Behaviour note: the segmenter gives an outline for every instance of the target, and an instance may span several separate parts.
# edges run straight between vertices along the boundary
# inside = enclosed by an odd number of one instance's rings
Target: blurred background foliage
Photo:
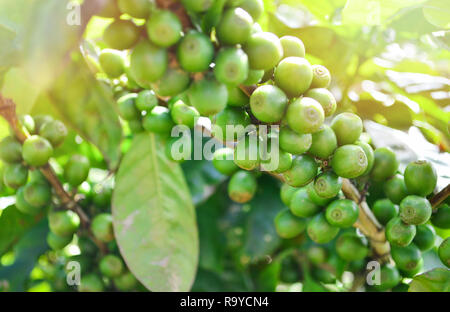
[[[258,21],[263,29],[281,36],[292,35],[301,38],[306,47],[307,57],[312,63],[325,65],[333,76],[331,90],[338,99],[338,111],[353,111],[362,117],[375,146],[389,145],[398,153],[403,164],[420,157],[431,160],[437,167],[441,186],[450,181],[450,133],[450,0],[264,0],[266,14]],[[81,25],[71,25],[67,23],[75,9],[65,0],[0,0],[0,92],[17,102],[19,114],[50,113],[72,127],[72,131],[59,154],[64,155],[76,149],[89,156],[95,167],[103,170],[116,168],[123,153],[130,145],[130,131],[120,122],[112,93],[104,82],[96,64],[103,31],[112,19],[91,17],[102,0],[86,0],[81,9]],[[284,207],[279,198],[279,183],[270,178],[261,176],[259,194],[247,205],[232,203],[227,196],[225,178],[216,172],[209,161],[187,161],[182,167],[196,206],[200,240],[200,263],[193,291],[289,290],[283,283],[303,278],[303,284],[290,286],[292,290],[324,291],[328,289],[314,280],[307,266],[301,271],[285,269],[293,266],[289,257],[297,252],[298,240],[282,240],[274,233],[273,216]],[[48,259],[41,256],[48,247],[32,240],[38,236],[45,236],[46,222],[28,219],[9,206],[12,202],[5,199],[0,204],[0,280],[15,275],[9,290],[49,290],[58,288],[41,282],[49,271]],[[425,270],[439,265],[435,252],[425,259]],[[331,259],[340,274],[350,265],[359,265]],[[0,139],[8,134],[8,125],[0,118]],[[349,290],[352,286],[343,282],[327,290]],[[65,253],[76,254],[73,248],[66,248]]]

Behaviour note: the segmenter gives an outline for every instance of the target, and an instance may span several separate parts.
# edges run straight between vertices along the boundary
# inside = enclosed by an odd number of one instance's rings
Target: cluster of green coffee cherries
[[[5,165],[2,171],[2,186],[7,190],[14,190],[16,199],[15,206],[20,212],[26,215],[36,216],[48,214],[49,232],[46,239],[49,247],[53,250],[59,251],[74,241],[74,235],[78,232],[84,235],[84,229],[80,229],[80,216],[71,210],[61,209],[61,202],[54,193],[50,184],[40,169],[47,165],[55,150],[62,145],[67,135],[67,128],[62,122],[47,115],[40,115],[34,116],[24,115],[19,118],[20,128],[27,137],[23,144],[13,136],[5,137],[0,143],[0,158]],[[86,184],[90,169],[90,161],[83,155],[76,154],[71,156],[63,167],[63,172],[60,177],[69,192],[79,189],[79,193],[86,196],[79,202],[84,208],[95,207],[95,209],[91,209],[91,215],[95,215],[90,225],[90,230],[95,238],[104,243],[114,242],[112,218],[110,213],[98,213],[99,207],[110,207],[111,189],[104,188],[100,189],[95,185],[92,190]],[[130,272],[126,272],[120,256],[108,254],[99,261],[99,270],[105,278],[114,278],[114,286],[120,290],[126,290],[133,289],[138,283]],[[104,284],[99,274],[87,274],[82,277],[80,291],[101,291]]]
[[[432,226],[443,229],[450,229],[450,209],[447,203],[442,203],[434,213],[426,196],[432,194],[437,182],[436,172],[431,164],[425,161],[417,161],[409,163],[402,176],[398,171],[399,165],[393,152],[387,148],[379,148],[370,154],[373,163],[360,179],[366,178],[377,183],[383,183],[383,191],[386,198],[381,198],[375,201],[371,208],[378,222],[385,227],[386,237],[391,246],[391,253],[395,266],[388,263],[381,267],[381,285],[375,285],[373,289],[381,291],[391,289],[400,283],[402,277],[411,278],[420,272],[423,267],[422,253],[435,247],[436,233]],[[294,187],[287,183],[282,186],[280,195],[284,204],[289,207],[278,214],[275,220],[276,229],[280,236],[287,239],[295,238],[305,231],[310,239],[317,244],[325,244],[333,241],[335,253],[343,260],[356,262],[364,259],[369,255],[368,240],[356,231],[350,229],[358,219],[358,206],[353,200],[345,199],[341,191],[340,177],[335,174],[332,168],[319,175],[305,186]],[[450,268],[450,239],[446,238],[440,245],[437,252],[443,264]],[[312,253],[318,253],[321,246],[314,246]],[[371,151],[366,143],[366,152]],[[319,260],[313,259],[315,264]]]

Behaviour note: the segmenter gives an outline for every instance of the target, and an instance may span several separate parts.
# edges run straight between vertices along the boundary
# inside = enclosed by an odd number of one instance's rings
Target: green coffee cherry
[[[117,78],[124,74],[125,70],[125,63],[124,59],[119,51],[114,50],[110,49],[105,49],[100,52],[99,58],[99,62],[102,69],[110,78]]]
[[[261,170],[266,171],[277,173],[283,173],[290,169],[292,166],[293,159],[291,154],[281,150],[279,150],[278,153],[278,163],[275,168],[273,168],[273,164],[270,164],[271,160],[265,161],[261,160]]]
[[[291,205],[290,204],[290,202],[294,194],[298,189],[298,188],[293,187],[288,184],[284,183],[281,188],[280,191],[280,197],[283,203],[287,206]]]
[[[96,238],[103,242],[109,242],[113,240],[114,238],[113,226],[112,221],[112,217],[110,214],[106,213],[102,213],[100,214],[99,214],[92,220],[91,227],[92,232]]]
[[[372,210],[376,218],[382,225],[386,225],[391,219],[398,216],[399,209],[398,206],[394,205],[389,199],[380,199],[375,202],[373,206]]]
[[[75,233],[78,229],[80,225],[80,219],[78,215],[74,212],[69,210],[63,211],[58,211],[50,213],[48,218],[49,220],[49,224],[50,230],[54,233],[59,236],[69,236]]]
[[[417,247],[412,243],[405,247],[401,247],[393,246],[392,245],[391,252],[392,257],[395,262],[398,269],[403,270],[410,271],[415,269],[419,266],[422,259],[421,253],[418,247]]]
[[[386,238],[392,245],[397,246],[403,247],[407,246],[411,243],[413,239],[416,234],[416,227],[413,225],[404,224],[400,217],[394,217],[387,223],[385,233],[386,231]]]
[[[299,155],[303,154],[309,150],[312,145],[312,138],[311,134],[300,134],[292,130],[288,127],[284,127],[280,129],[279,140],[280,148],[287,152],[295,155]]]
[[[17,163],[22,161],[22,146],[19,141],[18,141],[14,138],[10,136],[8,136],[3,139],[0,143],[0,159],[5,162],[8,163]]]
[[[247,79],[249,67],[248,62],[248,57],[242,49],[236,48],[230,48],[232,47],[220,50],[216,57],[215,62],[214,72],[216,79],[220,82],[228,85],[237,86],[239,85]]]
[[[327,198],[319,196],[319,195],[316,191],[314,186],[314,182],[310,182],[306,187],[308,194],[308,195],[312,202],[322,207],[325,206],[331,202],[335,198]]]
[[[296,157],[293,161],[292,166],[289,170],[283,173],[284,178],[289,185],[296,187],[305,186],[314,179],[317,174],[318,169],[318,165],[315,160],[311,156],[305,155],[301,155]]]
[[[281,89],[275,86],[271,85],[264,85],[257,88],[252,94],[250,98],[250,104],[251,110],[254,116],[259,120],[263,122],[272,123],[280,121],[283,116],[288,103],[288,99]]]
[[[372,179],[378,182],[383,181],[393,176],[396,172],[398,168],[399,164],[397,160],[394,152],[389,148],[385,147],[381,147],[374,150],[374,164],[371,173]]]
[[[48,115],[37,115],[32,118],[34,118],[35,128],[35,133],[39,133],[40,129],[44,124],[53,120],[54,120],[53,117],[52,117]]]
[[[190,159],[192,152],[192,146],[191,137],[187,136],[179,137],[170,137],[165,145],[165,153],[166,157],[173,161],[180,162],[180,163],[186,160]]]
[[[81,277],[80,284],[78,287],[78,291],[81,292],[100,292],[104,291],[104,285],[102,280],[98,275],[94,273],[89,273],[91,274],[84,275]]]
[[[371,146],[365,142],[357,141],[354,144],[360,146],[363,150],[367,158],[368,164],[366,169],[362,175],[368,175],[371,171],[373,167],[374,163],[374,152]]]
[[[236,172],[239,168],[234,162],[233,160],[234,156],[234,150],[230,148],[223,148],[216,150],[213,155],[213,158],[212,163],[216,170],[225,175],[231,175]]]
[[[120,10],[119,9],[117,1],[113,1],[109,0],[111,1],[106,1],[106,2],[101,11],[97,15],[102,17],[111,18],[115,18],[120,16],[121,14]]]
[[[34,120],[32,116],[28,115],[19,115],[18,118],[20,124],[23,128],[24,130],[30,134],[36,134],[36,125]]]
[[[169,109],[163,106],[157,106],[143,118],[143,126],[146,131],[148,131],[160,134],[169,134],[175,124],[172,119]]]
[[[431,223],[435,226],[442,229],[450,229],[450,207],[448,204],[442,203],[444,204],[439,205],[436,212],[432,215],[431,219]]]
[[[147,33],[150,40],[155,44],[161,47],[169,47],[173,45],[179,41],[181,37],[182,27],[181,22],[175,14],[168,10],[154,10],[151,15],[147,23]]]
[[[234,154],[234,161],[237,166],[243,169],[248,170],[252,170],[258,168],[260,163],[259,146],[257,138],[252,136],[246,136],[239,140],[236,146]]]
[[[308,151],[312,155],[322,159],[326,159],[331,156],[337,147],[337,140],[334,131],[330,127],[326,125],[322,125],[320,129],[312,134],[312,142],[311,146]]]
[[[404,180],[402,176],[398,174],[387,180],[383,185],[383,189],[386,196],[395,204],[400,204],[401,200],[403,200],[408,194]]]
[[[359,213],[359,209],[357,204],[354,201],[346,199],[338,199],[329,204],[326,210],[325,216],[327,220],[331,225],[342,228],[346,228],[350,227],[357,221]]]
[[[337,138],[338,144],[339,145],[353,144],[361,135],[363,126],[362,121],[360,117],[352,113],[342,113],[333,118],[331,123],[331,127],[335,133]]]
[[[51,202],[51,190],[50,186],[46,183],[38,182],[32,182],[24,186],[24,197],[27,202],[34,207],[39,208],[48,206]]]
[[[179,100],[172,106],[170,112],[172,119],[176,124],[181,125],[185,125],[189,127],[189,128],[193,128],[196,120],[200,115],[199,113],[194,107],[186,105],[183,101]]]
[[[259,32],[251,35],[244,47],[244,51],[247,53],[249,60],[250,68],[258,70],[269,70],[276,66],[282,57],[283,55],[283,50],[280,41],[278,37],[272,33],[266,32]]]
[[[417,225],[426,223],[430,218],[432,213],[432,209],[431,205],[427,199],[425,198],[414,195],[409,195],[402,200],[400,204],[400,217],[404,223]]]
[[[3,181],[6,186],[15,189],[19,188],[19,187],[24,185],[27,181],[28,175],[28,168],[23,165],[19,163],[17,164],[10,164],[6,166],[5,167],[3,173]]]
[[[24,187],[21,187],[17,190],[16,195],[16,201],[15,205],[18,210],[23,213],[29,215],[36,215],[42,211],[42,207],[37,207],[33,206],[25,200],[24,191]]]
[[[308,195],[306,188],[302,187],[295,192],[292,197],[289,207],[292,214],[298,217],[308,218],[313,216],[317,214],[321,209],[321,207],[312,202]]]
[[[404,180],[407,190],[411,194],[422,196],[426,196],[432,193],[436,186],[437,180],[437,176],[436,171],[431,163],[424,160],[421,160],[409,163],[406,168],[404,174]]]
[[[411,278],[412,278],[418,274],[422,271],[424,262],[422,256],[418,261],[417,265],[413,268],[414,269],[408,270],[400,269],[400,274],[401,272],[402,277]]]
[[[434,247],[436,235],[436,233],[433,227],[427,224],[423,224],[425,225],[418,225],[416,229],[416,234],[413,240],[413,243],[422,251],[426,251]]]
[[[73,235],[65,236],[59,236],[52,232],[49,232],[46,239],[48,244],[50,248],[54,250],[58,250],[62,249],[68,245],[72,240],[73,239]]]
[[[109,48],[119,50],[125,50],[130,48],[136,44],[138,40],[140,35],[140,31],[138,27],[130,20],[124,20],[118,19],[109,25],[105,30],[103,34],[103,38]]]
[[[113,279],[115,287],[119,290],[122,291],[130,291],[134,289],[138,285],[138,281],[137,280],[131,272],[126,272],[117,277]]]
[[[40,127],[39,135],[46,139],[50,142],[53,147],[57,147],[62,144],[65,138],[67,137],[68,131],[65,125],[61,121],[57,120],[53,120],[42,125],[41,129]]]
[[[228,94],[228,100],[227,104],[228,106],[239,107],[243,107],[248,105],[249,103],[249,98],[240,88],[227,86]]]
[[[344,178],[355,178],[362,175],[366,170],[368,163],[366,155],[361,147],[356,145],[345,145],[336,149],[331,162],[331,166],[336,174]]]
[[[305,94],[306,97],[309,97],[314,99],[320,103],[324,111],[326,117],[333,115],[336,109],[336,101],[334,96],[331,92],[324,88],[315,88],[307,91]]]
[[[131,133],[133,134],[137,134],[143,132],[145,130],[142,125],[142,120],[140,119],[136,119],[134,120],[129,120],[128,123],[128,128],[129,128]]]
[[[442,263],[448,267],[450,268],[450,237],[447,237],[441,244],[439,247],[438,252],[439,257]]]
[[[86,237],[79,237],[78,240],[78,246],[81,252],[81,254],[89,256],[94,256],[97,252],[98,251],[97,247],[91,239]]]
[[[231,199],[236,202],[241,203],[245,203],[251,200],[255,194],[257,189],[257,181],[253,174],[249,172],[241,170],[233,174],[228,185],[228,194]]]
[[[339,228],[330,224],[326,219],[324,213],[320,213],[315,216],[308,222],[307,229],[307,233],[310,239],[315,242],[319,244],[324,244],[329,242],[336,237],[339,231]]]
[[[174,96],[186,90],[189,86],[190,82],[190,78],[188,73],[180,69],[176,68],[168,68],[164,75],[156,82],[151,84],[152,88],[158,95],[163,96]]]
[[[317,265],[324,263],[327,259],[327,253],[326,249],[320,246],[313,246],[309,248],[308,247],[306,254],[309,261],[314,264]]]
[[[212,132],[213,136],[222,141],[229,141],[236,140],[242,137],[246,132],[246,127],[251,123],[248,115],[245,111],[240,108],[231,107],[227,107],[212,118],[214,123],[212,127]],[[227,131],[227,126],[232,126],[234,127],[229,129],[234,131],[230,132],[228,129]]]
[[[188,90],[188,95],[190,104],[195,107],[202,116],[209,116],[214,115],[222,111],[226,106],[228,99],[228,92],[226,86],[222,84],[215,80],[209,79],[203,79],[194,82]]]
[[[213,4],[214,0],[181,0],[182,3],[186,10],[198,13],[204,12],[208,10]]]
[[[130,72],[134,80],[140,85],[147,88],[152,83],[163,77],[168,67],[168,54],[166,50],[155,45],[147,41],[141,41],[132,51],[130,57]]]
[[[320,267],[314,267],[312,271],[312,276],[318,281],[324,284],[332,284],[336,283],[336,278],[335,274],[327,270]]]
[[[291,57],[300,57],[304,58],[305,56],[305,48],[304,44],[299,38],[292,36],[284,36],[280,38],[280,40],[283,50],[283,56],[284,58]]]
[[[242,0],[244,1],[240,2],[239,7],[240,7],[250,14],[255,21],[258,20],[264,11],[264,5],[263,0]]]
[[[22,156],[26,163],[30,165],[35,167],[39,167],[45,165],[53,154],[53,148],[48,140],[40,136],[36,135],[32,135],[26,139],[23,145],[22,150]]]
[[[121,13],[130,15],[131,16],[135,18],[144,19],[148,17],[151,9],[152,8],[151,1],[145,0],[118,0],[118,6],[120,10]]]
[[[313,77],[312,83],[311,84],[311,88],[328,88],[330,84],[331,80],[331,76],[330,73],[327,68],[321,65],[312,65]]]
[[[287,239],[293,238],[299,235],[305,230],[307,221],[305,219],[297,217],[292,214],[288,208],[284,210],[280,211],[277,215],[275,219],[275,227],[277,232],[280,237]]]
[[[73,186],[77,186],[86,180],[89,174],[90,166],[89,159],[82,155],[73,155],[66,164],[64,168],[64,176],[66,180],[69,184]]]
[[[324,112],[322,106],[315,100],[311,98],[306,97],[302,97],[292,102],[288,107],[286,114],[287,123],[291,129],[299,133],[313,133],[319,130],[322,125],[324,121]]]
[[[338,238],[336,242],[336,250],[340,258],[341,258],[347,261],[355,261],[364,259],[369,253],[368,243],[366,238],[357,234],[353,232],[348,232],[341,234]]]
[[[317,194],[322,197],[327,198],[332,198],[337,196],[342,187],[342,179],[338,176],[332,171],[327,171],[320,174],[315,180],[314,184],[314,188]]]
[[[244,10],[240,8],[230,8],[224,12],[220,21],[216,28],[217,36],[221,44],[228,45],[244,44],[250,36],[252,29],[253,21],[253,17]]]
[[[135,120],[140,118],[141,114],[137,108],[136,105],[136,100],[138,96],[136,93],[131,93],[123,96],[119,98],[117,102],[119,110],[120,115],[123,119],[128,120]]]
[[[152,109],[158,105],[158,99],[153,90],[144,90],[140,92],[139,92],[136,98],[135,99],[135,106],[136,106],[138,110],[150,112]],[[130,111],[130,117],[132,115],[136,117],[138,116],[133,109],[132,114]]]
[[[299,57],[287,57],[282,60],[275,69],[274,76],[276,84],[290,97],[298,97],[307,91],[310,87],[312,80],[312,69],[310,63],[305,58]],[[332,98],[323,96],[324,92],[320,98],[324,103],[327,108],[332,104],[324,102],[331,102]]]
[[[204,34],[196,31],[192,31],[184,36],[177,48],[177,58],[179,62],[181,67],[185,70],[189,72],[201,72],[206,71],[209,67],[213,59],[214,53],[214,49],[213,45],[210,39]]]
[[[380,272],[380,285],[373,285],[374,289],[378,291],[385,291],[394,287],[401,281],[401,277],[396,267],[390,264],[386,264],[381,267]]]
[[[111,278],[112,278],[120,276],[124,269],[124,265],[121,259],[118,257],[114,255],[110,254],[108,254],[101,259],[99,265],[100,272],[105,276]]]
[[[264,75],[264,70],[259,70],[249,69],[247,78],[242,84],[242,85],[247,86],[251,86],[259,83]]]

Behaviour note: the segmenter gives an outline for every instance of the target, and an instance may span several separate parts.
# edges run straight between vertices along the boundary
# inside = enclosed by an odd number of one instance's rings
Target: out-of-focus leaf
[[[402,173],[407,164],[412,161],[419,159],[427,160],[431,162],[435,168],[438,175],[437,188],[441,189],[450,183],[450,168],[448,165],[450,162],[450,153],[439,153],[439,147],[430,143],[424,138],[419,129],[415,127],[411,127],[408,133],[390,128],[371,121],[364,121],[364,127],[369,134],[375,147],[381,147],[386,146],[391,148],[395,152],[400,164],[399,169]]]
[[[224,260],[226,249],[226,240],[221,228],[220,219],[224,212],[224,210],[228,208],[230,201],[226,193],[222,189],[216,192],[206,201],[196,208],[197,214],[197,221],[199,230],[200,244],[200,255],[199,266],[207,270],[218,272],[222,272],[224,269]]]
[[[279,196],[279,187],[276,181],[272,177],[263,176],[258,181],[258,189],[253,199],[249,204],[250,210],[245,223],[244,234],[244,243],[241,252],[241,263],[254,262],[263,259],[271,254],[279,245],[281,241],[280,237],[277,235],[274,224],[274,219],[278,212],[284,208],[284,206]]]
[[[446,0],[430,0],[424,4],[423,8],[423,12],[425,17],[429,22],[438,27],[446,28],[446,29],[450,28],[450,2]]]
[[[342,22],[345,24],[374,25],[382,25],[390,18],[400,10],[412,6],[418,5],[424,2],[424,0],[399,0],[395,1],[387,0],[348,0],[342,12]]]
[[[76,130],[78,134],[98,147],[102,153],[110,168],[113,169],[118,165],[120,157],[120,145],[122,138],[122,129],[118,117],[116,106],[112,92],[109,87],[96,80],[83,59],[81,54],[77,53],[73,57],[72,61],[61,76],[57,79],[52,87],[47,94],[48,98],[63,120],[74,129]]]
[[[430,23],[425,17],[423,12],[422,7],[419,6],[406,9],[396,18],[388,25],[397,32],[398,36],[403,36],[407,37],[412,35],[414,36],[426,34],[438,30],[438,28]]]
[[[116,177],[112,208],[115,234],[121,253],[131,272],[149,289],[153,291],[188,291],[193,283],[198,263],[198,257],[199,247],[195,211],[182,171],[178,164],[168,159],[164,151],[164,141],[153,134],[143,133],[134,138],[132,146],[122,161]]]
[[[445,268],[437,268],[414,277],[412,281],[408,290],[410,292],[450,292],[450,270]]]
[[[282,266],[281,261],[272,261],[271,263],[266,265],[264,268],[259,270],[256,279],[256,290],[264,292],[272,292],[276,290],[276,287],[279,281],[278,281],[280,274]]]
[[[346,0],[323,0],[307,1],[287,0],[283,0],[282,3],[291,5],[302,6],[309,10],[316,18],[322,21],[331,21],[337,10],[344,7]]]
[[[199,269],[197,274],[196,279],[192,287],[192,292],[228,292],[232,291],[234,292],[253,291],[248,286],[244,278],[244,276],[241,272],[230,270],[223,272],[219,274],[202,269]]]
[[[9,250],[13,244],[17,243],[17,242],[28,229],[36,223],[36,219],[33,217],[22,213],[13,206],[10,206],[2,211],[0,218],[0,256]]]
[[[47,219],[43,219],[29,230],[26,233],[14,247],[15,260],[12,265],[0,268],[0,281],[6,281],[9,291],[25,291],[25,283],[34,267],[39,256],[49,249],[45,238],[49,230],[48,227],[48,223]]]

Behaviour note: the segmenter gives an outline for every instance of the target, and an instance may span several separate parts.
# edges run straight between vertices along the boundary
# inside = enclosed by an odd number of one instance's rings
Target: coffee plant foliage
[[[334,291],[450,291],[450,133],[450,5],[446,0],[375,1],[371,0],[217,0],[211,1],[177,0],[0,0],[0,283],[0,291]],[[226,136],[227,126],[239,126],[232,136]],[[275,166],[269,160],[277,154]],[[367,277],[377,275],[378,283]]]

